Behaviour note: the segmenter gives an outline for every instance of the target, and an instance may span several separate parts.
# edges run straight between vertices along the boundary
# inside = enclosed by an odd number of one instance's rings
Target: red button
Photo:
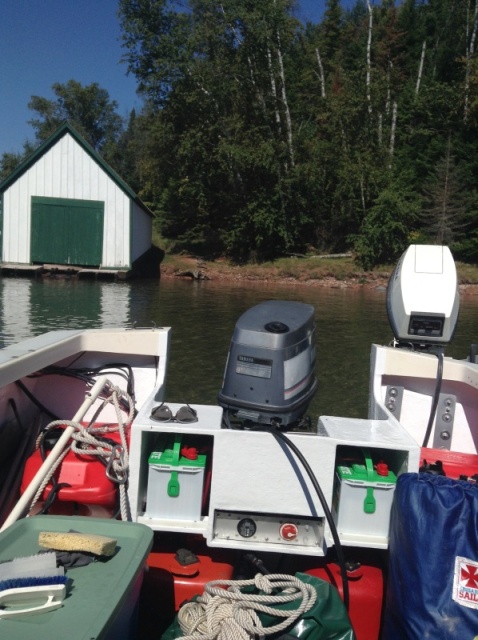
[[[299,533],[298,528],[295,524],[291,523],[284,523],[280,528],[280,536],[285,540],[291,541],[296,539]]]

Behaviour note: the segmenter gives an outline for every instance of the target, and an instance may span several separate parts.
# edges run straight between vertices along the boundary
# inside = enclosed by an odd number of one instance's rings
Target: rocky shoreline
[[[320,287],[340,289],[361,289],[382,290],[386,289],[390,275],[389,273],[366,273],[341,279],[328,275],[321,277],[312,277],[306,272],[300,270],[295,274],[284,275],[281,270],[257,265],[234,266],[220,262],[202,263],[197,265],[197,260],[190,258],[183,258],[179,267],[177,262],[161,264],[161,277],[168,278],[178,278],[186,280],[218,282],[244,283],[251,284],[297,286]],[[478,284],[460,283],[459,287],[460,293],[478,295]]]

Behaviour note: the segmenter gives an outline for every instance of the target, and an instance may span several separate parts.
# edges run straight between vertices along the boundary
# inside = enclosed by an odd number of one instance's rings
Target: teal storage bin
[[[10,640],[50,640],[64,638],[71,640],[133,640],[136,636],[136,628],[139,597],[146,561],[153,542],[153,531],[145,525],[117,520],[70,516],[43,516],[39,515],[17,521],[0,534],[0,562],[39,553],[38,536],[41,531],[65,532],[72,531],[106,536],[117,540],[116,554],[104,561],[97,561],[83,567],[67,569],[66,574],[72,581],[62,607],[53,611],[41,613],[22,619],[0,619],[0,637]]]

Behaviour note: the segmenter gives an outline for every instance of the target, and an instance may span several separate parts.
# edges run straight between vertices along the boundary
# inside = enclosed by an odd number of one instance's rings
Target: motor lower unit
[[[256,424],[277,424],[283,426],[291,425],[303,417],[317,388],[317,381],[315,373],[315,312],[313,306],[298,302],[273,300],[264,302],[246,311],[239,319],[234,330],[227,361],[222,389],[218,396],[218,403],[240,421],[249,421]]]

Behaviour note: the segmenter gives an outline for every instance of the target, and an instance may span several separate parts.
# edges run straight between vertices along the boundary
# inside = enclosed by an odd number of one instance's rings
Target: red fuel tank
[[[384,601],[384,567],[385,563],[379,551],[376,559],[365,555],[361,557],[358,551],[357,562],[347,564],[351,568],[347,571],[349,590],[349,615],[357,640],[379,640],[380,636],[382,612]],[[309,574],[322,579],[334,585],[343,598],[341,571],[339,565],[333,562],[322,562],[318,560],[316,566],[311,566],[304,571]]]
[[[147,569],[144,578],[142,595],[140,601],[140,637],[152,637],[152,631],[157,638],[172,622],[181,604],[204,592],[205,584],[213,580],[221,579],[228,580],[232,579],[234,570],[233,561],[234,554],[220,549],[211,549],[206,546],[202,537],[174,535],[156,533],[154,545],[147,559]]]
[[[68,502],[87,505],[97,505],[106,509],[110,515],[117,507],[117,492],[118,484],[110,479],[106,473],[106,466],[97,457],[89,455],[79,455],[69,450],[54,476],[57,482],[66,485],[59,489],[55,499],[61,502]],[[38,448],[29,458],[26,463],[21,485],[21,492],[24,492],[36,474],[43,462],[40,450]],[[121,438],[119,432],[112,432],[107,434],[108,439],[121,445]],[[45,488],[40,500],[45,501],[54,487],[50,482]]]

